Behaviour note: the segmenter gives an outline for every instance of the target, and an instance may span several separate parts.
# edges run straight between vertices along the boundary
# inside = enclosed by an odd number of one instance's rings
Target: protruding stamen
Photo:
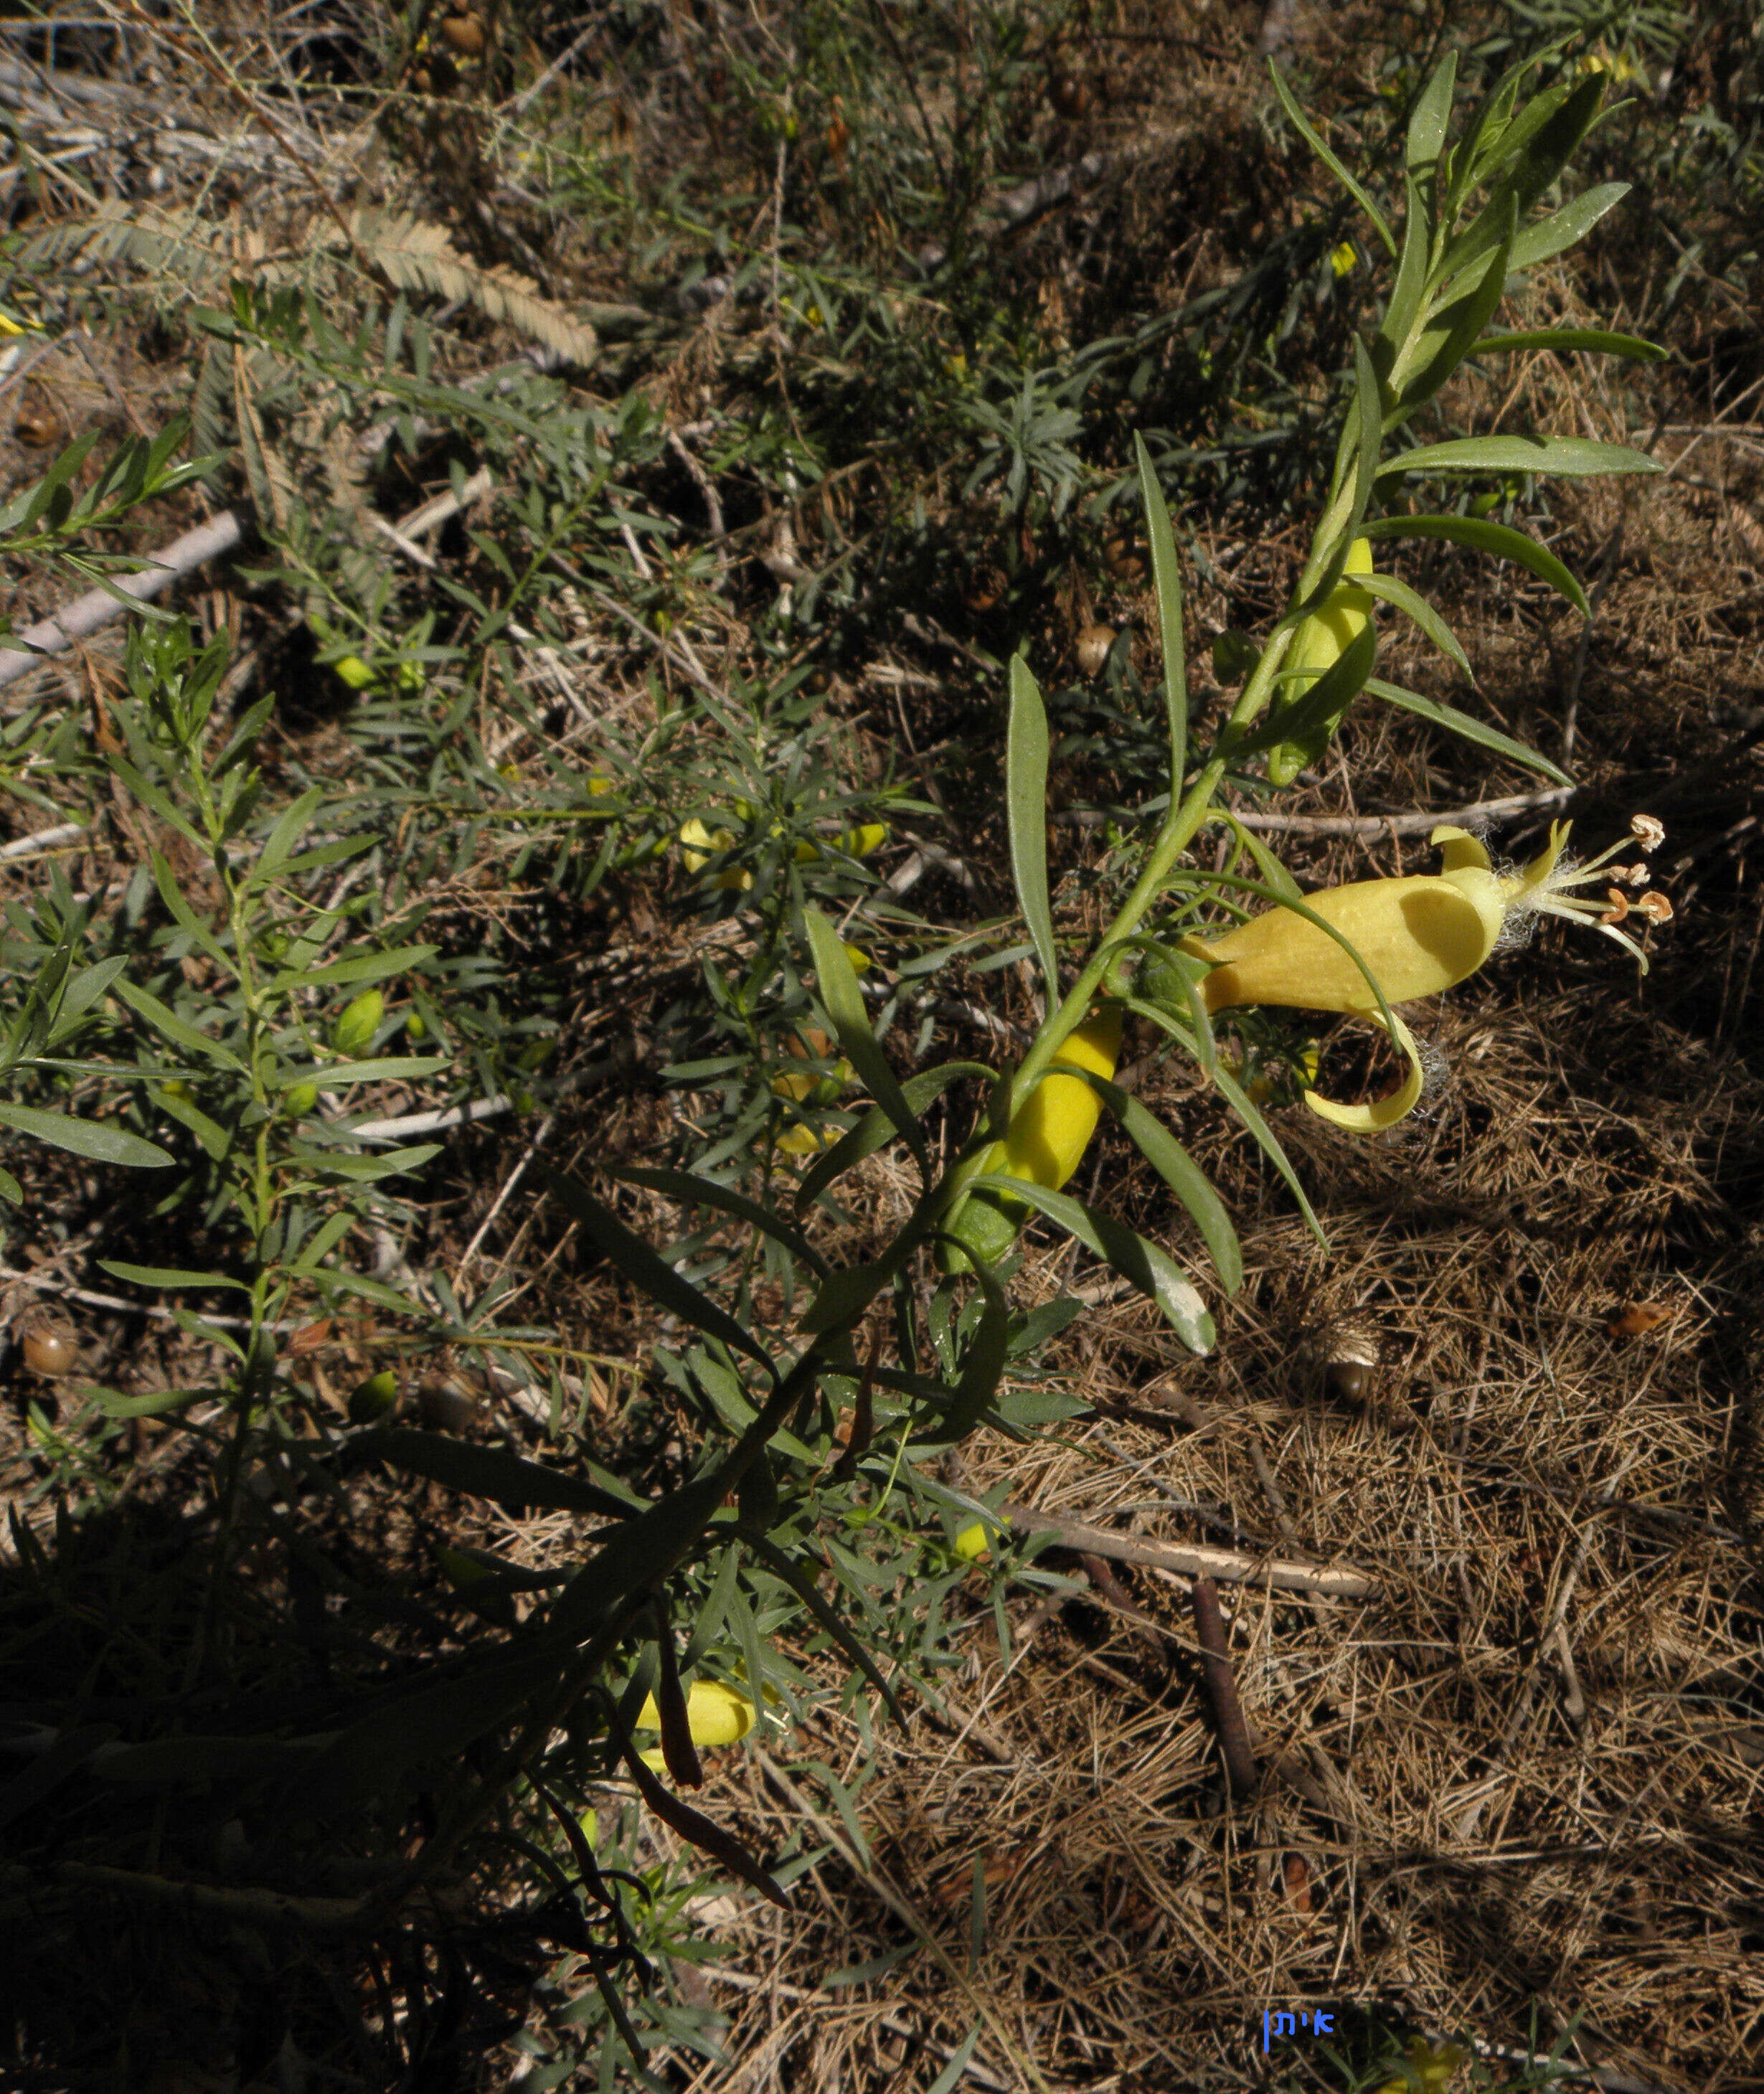
[[[1640,897],[1635,906],[1653,924],[1660,925],[1673,920],[1675,912],[1668,897],[1658,891],[1649,891]]]
[[[1609,925],[1623,922],[1630,912],[1630,905],[1627,899],[1618,888],[1614,886],[1608,890],[1609,908],[1597,918],[1601,925]]]
[[[1632,834],[1645,852],[1651,852],[1658,849],[1664,839],[1665,826],[1657,818],[1644,814],[1636,814],[1631,817],[1631,829]]]

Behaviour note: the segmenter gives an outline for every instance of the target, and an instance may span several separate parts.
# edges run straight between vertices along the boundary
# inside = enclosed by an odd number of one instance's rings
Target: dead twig
[[[1242,1707],[1237,1693],[1216,1584],[1210,1576],[1201,1576],[1195,1579],[1190,1597],[1202,1656],[1202,1672],[1231,1795],[1240,1798],[1253,1792],[1258,1784],[1257,1769]]]
[[[1032,1509],[1006,1504],[1000,1508],[1001,1516],[1024,1535],[1051,1535],[1061,1547],[1189,1576],[1209,1576],[1232,1582],[1266,1584],[1280,1588],[1325,1593],[1344,1597],[1365,1597],[1375,1588],[1372,1578],[1353,1567],[1323,1568],[1214,1548],[1165,1543],[1144,1536],[1124,1535]]]

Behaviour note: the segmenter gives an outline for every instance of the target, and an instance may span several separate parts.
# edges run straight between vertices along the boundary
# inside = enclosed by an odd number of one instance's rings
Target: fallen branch
[[[1210,1577],[1232,1582],[1267,1584],[1279,1588],[1327,1593],[1344,1597],[1365,1597],[1375,1588],[1372,1577],[1353,1567],[1323,1568],[1217,1548],[1175,1544],[1084,1524],[1051,1514],[1008,1504],[1000,1508],[1000,1515],[1021,1534],[1051,1536],[1061,1547],[1193,1577]]]
[[[1253,1793],[1258,1780],[1256,1765],[1242,1707],[1237,1693],[1216,1584],[1210,1575],[1195,1579],[1190,1598],[1203,1657],[1203,1675],[1231,1795],[1240,1797]]]

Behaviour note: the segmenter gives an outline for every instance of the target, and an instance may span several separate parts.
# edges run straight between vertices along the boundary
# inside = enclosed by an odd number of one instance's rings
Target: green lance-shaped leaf
[[[1411,172],[1431,172],[1436,167],[1443,150],[1455,89],[1458,54],[1455,48],[1449,50],[1436,67],[1418,97],[1411,115],[1406,140],[1406,165]]]
[[[1191,1279],[1167,1253],[1123,1223],[1062,1193],[996,1174],[984,1174],[973,1182],[976,1189],[988,1189],[1039,1209],[1155,1301],[1180,1337],[1197,1354],[1210,1351],[1215,1338],[1212,1320]]]
[[[1241,1248],[1225,1205],[1188,1151],[1138,1097],[1087,1071],[1086,1076],[1120,1125],[1182,1203],[1197,1225],[1227,1294],[1236,1294],[1241,1284],[1243,1275]]]
[[[1009,1305],[1000,1284],[982,1259],[968,1259],[967,1268],[980,1283],[984,1299],[980,1323],[967,1345],[958,1388],[933,1435],[937,1440],[958,1441],[973,1430],[996,1396],[1007,1358],[1010,1330]]]
[[[1605,354],[1653,363],[1666,360],[1670,352],[1663,347],[1638,337],[1596,328],[1551,328],[1484,335],[1473,346],[1476,358],[1539,350]]]
[[[799,1211],[807,1207],[826,1186],[846,1171],[894,1139],[894,1123],[880,1106],[875,1106],[805,1174],[794,1199]],[[991,1083],[997,1073],[984,1063],[962,1061],[945,1064],[905,1079],[901,1086],[903,1097],[915,1114],[931,1103],[953,1083],[964,1077],[977,1077]]]
[[[1438,393],[1475,345],[1501,302],[1508,276],[1508,259],[1518,226],[1516,200],[1509,198],[1509,216],[1501,241],[1453,302],[1430,313],[1423,331],[1401,351],[1390,380],[1397,398],[1386,421],[1392,428],[1410,419],[1418,409]]]
[[[1479,519],[1444,515],[1390,516],[1367,523],[1363,533],[1373,541],[1392,537],[1424,537],[1459,543],[1522,567],[1562,594],[1584,617],[1591,614],[1583,589],[1571,571],[1553,554],[1526,535],[1507,526]]]
[[[1445,703],[1374,678],[1366,686],[1367,694],[1402,709],[1465,741],[1501,755],[1560,784],[1566,787],[1575,783],[1566,772],[1537,751]]]
[[[815,906],[805,906],[804,918],[818,978],[817,995],[837,1036],[843,1051],[900,1135],[907,1141],[928,1180],[932,1172],[921,1126],[868,1022],[858,977],[843,944],[830,923]]]
[[[245,1065],[233,1050],[187,1023],[149,992],[128,981],[119,980],[113,985],[115,996],[166,1039],[207,1062],[237,1074],[245,1074]]]
[[[1259,1110],[1223,1064],[1214,1070],[1213,1080],[1292,1192],[1301,1212],[1319,1245],[1327,1251],[1327,1240],[1289,1158]]]
[[[1059,1001],[1058,974],[1046,867],[1046,791],[1049,744],[1045,712],[1037,684],[1019,654],[1010,663],[1006,772],[1009,834],[1013,875],[1019,901],[1039,960],[1049,1011]]]
[[[1331,666],[1301,697],[1281,706],[1240,745],[1246,750],[1265,745],[1269,749],[1268,776],[1275,785],[1289,784],[1303,768],[1319,759],[1354,698],[1366,683],[1375,659],[1377,635],[1370,621]]]
[[[1383,460],[1377,471],[1380,479],[1398,472],[1422,472],[1436,475],[1534,473],[1573,477],[1657,472],[1662,469],[1660,462],[1629,447],[1584,438],[1514,435],[1499,435],[1454,440],[1421,446]]]
[[[1180,794],[1186,767],[1188,704],[1186,684],[1181,577],[1166,501],[1143,437],[1135,432],[1136,457],[1152,559],[1153,576],[1158,609],[1170,750],[1170,788],[1173,800]]]
[[[563,1474],[498,1449],[480,1447],[446,1436],[396,1427],[373,1430],[351,1444],[409,1473],[497,1504],[514,1513],[526,1510],[554,1510],[627,1520],[642,1509],[584,1479]]]
[[[819,1276],[828,1271],[824,1260],[802,1235],[771,1208],[717,1182],[693,1174],[667,1169],[625,1166],[612,1174],[619,1179],[660,1193],[684,1206],[701,1205],[728,1214],[746,1223],[785,1247]]]
[[[1588,189],[1533,225],[1521,229],[1514,241],[1509,266],[1514,272],[1525,272],[1578,243],[1630,190],[1631,184],[1613,181]]]
[[[103,1123],[76,1119],[65,1114],[8,1104],[0,1104],[0,1125],[91,1161],[128,1168],[155,1168],[173,1165],[176,1158],[159,1146]]]
[[[1470,661],[1452,630],[1426,598],[1394,576],[1375,572],[1358,579],[1358,584],[1370,593],[1405,613],[1472,683],[1475,680]]]
[[[1604,94],[1604,80],[1596,73],[1571,87],[1559,86],[1540,94],[1513,119],[1486,158],[1480,178],[1490,184],[1488,202],[1470,227],[1450,243],[1434,276],[1436,283],[1450,278],[1499,244],[1512,206],[1516,206],[1520,221],[1562,172],[1598,116]]]
[[[1293,95],[1271,58],[1269,65],[1276,93],[1290,119],[1314,151],[1353,197],[1369,219],[1390,254],[1397,254],[1397,244],[1389,227],[1370,194],[1327,145]]]
[[[676,1271],[584,1187],[560,1171],[542,1163],[541,1167],[551,1191],[611,1263],[650,1299],[694,1327],[761,1363],[776,1379],[776,1370],[765,1350],[741,1324]]]

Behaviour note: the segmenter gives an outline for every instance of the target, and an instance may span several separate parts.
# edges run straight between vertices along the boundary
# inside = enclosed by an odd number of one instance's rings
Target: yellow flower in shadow
[[[1458,2068],[1467,2060],[1470,2053],[1459,2045],[1451,2044],[1438,2044],[1419,2037],[1408,2044],[1403,2062],[1403,2076],[1387,2081],[1377,2090],[1377,2094],[1444,2094]]]
[[[1441,824],[1431,834],[1444,859],[1440,874],[1353,882],[1306,897],[1309,917],[1279,906],[1217,937],[1184,937],[1179,949],[1211,964],[1199,991],[1209,1014],[1250,1005],[1332,1010],[1366,1019],[1388,1033],[1410,1064],[1405,1082],[1389,1097],[1369,1105],[1342,1105],[1307,1090],[1306,1102],[1318,1114],[1352,1132],[1375,1132],[1404,1119],[1419,1101],[1424,1080],[1419,1049],[1395,1006],[1437,993],[1468,978],[1496,951],[1523,943],[1539,915],[1551,914],[1592,923],[1632,953],[1646,971],[1646,956],[1632,936],[1618,928],[1632,913],[1654,924],[1669,921],[1673,912],[1665,896],[1649,891],[1632,904],[1616,882],[1639,887],[1649,877],[1645,863],[1616,867],[1610,861],[1633,843],[1651,850],[1664,833],[1653,817],[1636,816],[1631,837],[1582,866],[1564,855],[1570,824],[1553,823],[1548,847],[1523,869],[1495,867],[1481,841],[1461,828]],[[1603,883],[1608,892],[1598,899],[1572,891],[1592,882]],[[1393,1011],[1387,1027],[1374,982]]]
[[[720,1681],[694,1679],[687,1691],[688,1727],[693,1744],[709,1748],[738,1742],[754,1726],[757,1716],[754,1704],[746,1695]],[[660,1728],[659,1710],[653,1695],[647,1697],[637,1715],[635,1727],[641,1730]],[[645,1764],[658,1770],[666,1763],[659,1747],[640,1754]]]

